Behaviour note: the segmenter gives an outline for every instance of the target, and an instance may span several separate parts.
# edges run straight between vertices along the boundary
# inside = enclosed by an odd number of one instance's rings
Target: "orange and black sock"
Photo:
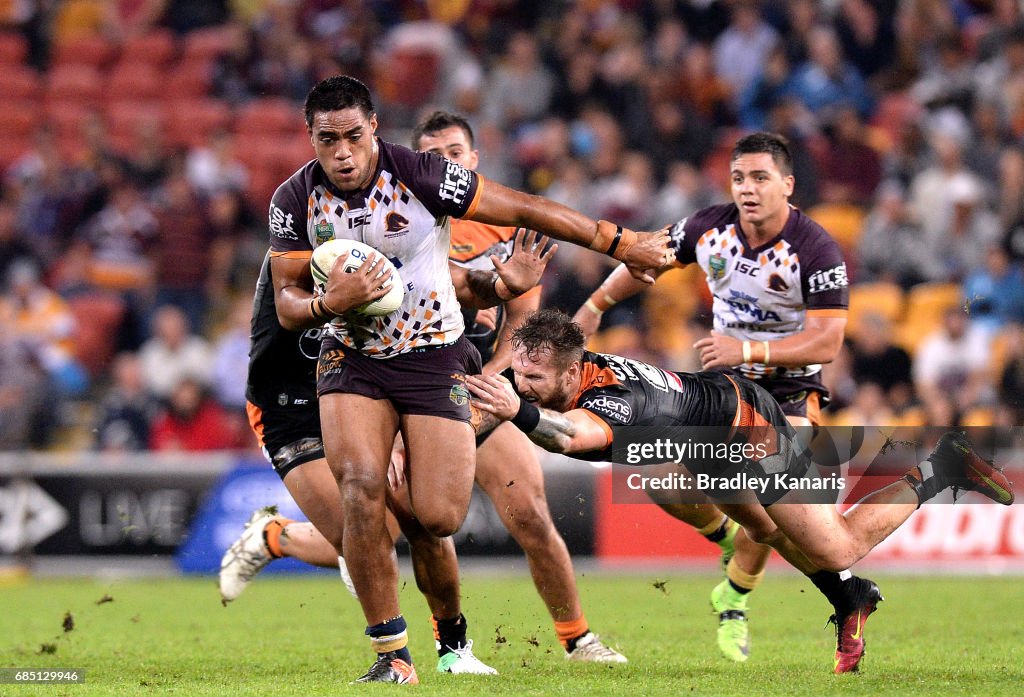
[[[571,652],[575,649],[577,641],[589,632],[589,628],[585,616],[581,615],[580,617],[574,620],[564,621],[555,621],[554,624],[559,641],[567,652]]]
[[[284,556],[281,546],[281,538],[286,526],[294,522],[294,520],[281,517],[276,517],[265,526],[263,532],[263,536],[265,544],[272,558],[278,559]]]

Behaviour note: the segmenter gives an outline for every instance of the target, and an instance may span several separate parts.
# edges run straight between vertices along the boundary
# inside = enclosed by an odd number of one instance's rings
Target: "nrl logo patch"
[[[470,398],[470,394],[468,388],[461,384],[452,385],[449,395],[449,399],[457,406],[462,406],[468,402]]]
[[[334,239],[335,235],[333,224],[325,220],[324,222],[318,223],[314,226],[317,242],[318,244],[322,244],[327,241]]]
[[[282,393],[278,395],[277,401],[280,406],[287,406],[289,398],[286,393]]]
[[[714,280],[719,280],[724,276],[726,268],[726,260],[720,254],[715,254],[710,257],[708,271],[709,276]]]

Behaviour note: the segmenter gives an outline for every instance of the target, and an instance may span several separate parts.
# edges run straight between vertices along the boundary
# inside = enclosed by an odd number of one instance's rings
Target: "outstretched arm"
[[[467,385],[476,397],[472,402],[475,407],[497,421],[512,421],[534,442],[549,451],[568,454],[602,449],[610,443],[609,433],[593,415],[582,409],[576,409],[563,413],[544,408],[539,408],[520,399],[507,379],[502,376],[481,376],[467,376]]]
[[[623,264],[615,268],[596,290],[592,293],[586,302],[576,311],[573,320],[579,324],[588,338],[598,331],[603,314],[614,305],[633,296],[645,288],[647,284],[633,276],[627,267]],[[657,278],[666,271],[676,266],[675,261],[653,271],[653,276]]]
[[[490,224],[523,227],[541,231],[557,239],[571,242],[609,255],[624,262],[633,276],[647,283],[653,283],[654,279],[650,272],[670,262],[672,254],[668,246],[668,234],[666,230],[655,232],[635,232],[606,221],[596,221],[572,209],[542,197],[526,194],[487,180],[483,185],[476,207],[468,218]]]

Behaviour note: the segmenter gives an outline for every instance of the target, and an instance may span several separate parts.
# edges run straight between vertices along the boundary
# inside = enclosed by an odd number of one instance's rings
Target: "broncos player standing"
[[[820,410],[830,399],[821,379],[821,364],[833,361],[842,346],[848,301],[846,268],[838,245],[822,227],[789,203],[794,184],[791,155],[785,138],[772,133],[754,133],[738,140],[731,155],[730,179],[733,203],[700,209],[670,229],[676,259],[657,273],[694,263],[700,265],[713,296],[713,332],[695,344],[704,370],[719,370],[755,381],[774,397],[793,426],[814,428],[820,424]],[[751,544],[740,535],[736,542],[736,554],[727,566],[727,579],[712,591],[712,604],[720,614],[719,645],[726,657],[745,661],[749,639],[746,619],[747,595],[762,580],[770,548]],[[597,330],[603,311],[643,289],[617,268],[574,315],[588,336]],[[685,506],[659,500],[664,510],[699,529],[708,524],[708,506]],[[837,673],[855,670],[860,659],[859,644],[837,636]],[[824,574],[811,579],[828,595],[849,575]]]

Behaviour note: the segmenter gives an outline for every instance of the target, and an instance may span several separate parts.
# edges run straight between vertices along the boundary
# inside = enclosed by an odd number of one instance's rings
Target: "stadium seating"
[[[822,203],[807,210],[807,215],[820,224],[838,242],[847,258],[855,258],[855,252],[863,227],[865,215],[863,209],[856,205],[844,203]]]
[[[913,356],[920,342],[940,326],[943,315],[948,309],[960,306],[962,298],[962,290],[960,285],[953,283],[926,283],[915,286],[908,291],[905,318],[904,322],[898,327],[895,338],[896,342]]]
[[[861,328],[860,321],[865,313],[871,313],[879,315],[891,323],[897,322],[903,315],[905,300],[902,289],[896,284],[889,282],[876,282],[872,283],[859,283],[851,285],[850,290],[849,318],[846,333],[855,340]]]
[[[107,67],[117,54],[117,45],[101,36],[79,36],[55,43],[51,57],[51,64],[55,67],[70,65],[84,65],[99,69]]]
[[[4,76],[0,83],[0,97],[22,99],[38,99],[42,93],[42,80],[39,74],[30,68],[19,65],[3,65]]]
[[[124,100],[128,99],[145,100],[156,100],[163,94],[163,80],[159,69],[152,64],[121,61],[110,72],[106,83],[105,98],[109,100]]]
[[[6,66],[15,65],[22,63],[26,57],[28,52],[28,43],[26,39],[19,34],[8,32],[0,32],[0,65]]]
[[[124,63],[147,63],[158,67],[163,66],[177,56],[178,47],[173,33],[166,29],[157,29],[140,36],[127,38],[121,45],[120,61]]]
[[[103,78],[101,72],[93,66],[85,64],[62,64],[53,68],[48,72],[45,90],[45,97],[48,104],[56,102],[63,103],[75,102],[82,105],[99,106],[102,100],[103,90]]]

